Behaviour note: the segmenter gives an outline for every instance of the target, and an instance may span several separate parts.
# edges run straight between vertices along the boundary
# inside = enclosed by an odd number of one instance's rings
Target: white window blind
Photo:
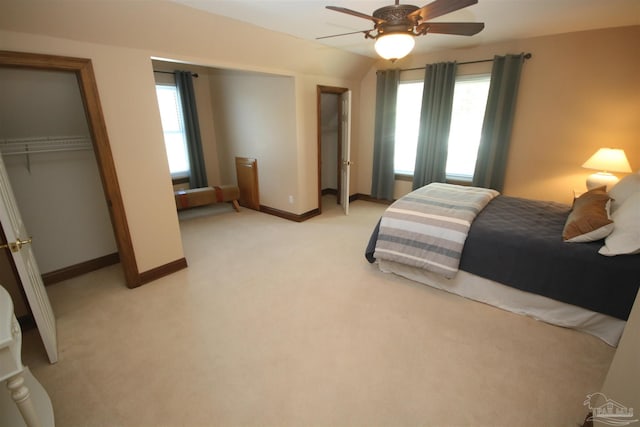
[[[164,135],[165,144],[172,178],[189,177],[189,161],[186,137],[182,110],[178,92],[176,86],[166,85],[157,85],[156,90]]]

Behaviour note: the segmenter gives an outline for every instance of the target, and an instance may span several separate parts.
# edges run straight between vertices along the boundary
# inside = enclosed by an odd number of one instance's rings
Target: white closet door
[[[10,183],[4,163],[0,154],[0,222],[8,243],[19,276],[50,362],[54,364],[58,360],[56,326],[54,314],[35,259],[31,247],[31,238],[28,234],[17,205]]]
[[[350,179],[350,169],[351,165],[350,156],[351,130],[351,91],[348,91],[341,95],[341,123],[341,145],[342,149],[341,156],[341,202],[345,215],[348,215],[349,211]]]

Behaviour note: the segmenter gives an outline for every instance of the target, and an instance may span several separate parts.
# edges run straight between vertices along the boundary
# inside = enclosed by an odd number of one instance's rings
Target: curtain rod
[[[175,72],[167,71],[153,70],[154,73],[172,74],[174,74],[175,76]],[[199,77],[198,73],[193,73],[192,71],[191,75],[195,78],[197,78]]]
[[[459,62],[458,65],[462,65],[487,62],[492,62],[494,61],[493,57],[492,59],[488,59],[478,60],[473,61]],[[415,68],[403,69],[400,70],[401,72],[425,69],[425,67],[419,67]],[[532,55],[531,53],[528,53],[524,54],[524,60],[529,59],[533,56]]]

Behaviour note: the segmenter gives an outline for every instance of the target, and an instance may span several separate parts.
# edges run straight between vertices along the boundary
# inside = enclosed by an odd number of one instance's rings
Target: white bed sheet
[[[425,270],[390,261],[378,260],[378,268],[385,273],[393,273],[412,280],[474,300],[486,303],[514,313],[521,314],[555,325],[579,330],[594,335],[613,347],[617,346],[627,321],[593,311],[507,286],[472,274],[461,270],[451,280]]]

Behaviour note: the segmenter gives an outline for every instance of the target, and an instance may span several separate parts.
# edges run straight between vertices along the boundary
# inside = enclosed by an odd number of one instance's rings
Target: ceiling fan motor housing
[[[378,9],[373,12],[373,16],[385,21],[375,25],[378,32],[378,36],[391,33],[406,33],[413,34],[413,28],[417,23],[417,19],[408,18],[409,14],[419,9],[417,6],[397,4],[393,5],[387,6]]]

